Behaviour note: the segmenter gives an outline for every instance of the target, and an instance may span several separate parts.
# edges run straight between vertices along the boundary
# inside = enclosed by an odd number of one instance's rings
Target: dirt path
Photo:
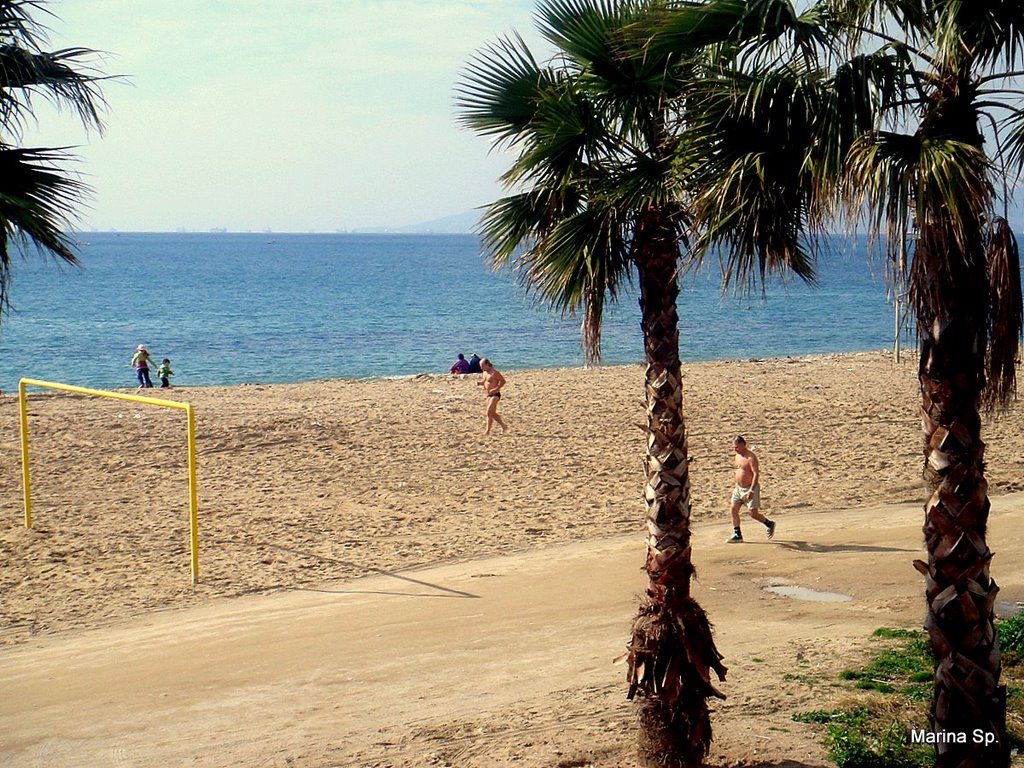
[[[550,547],[518,555],[325,584],[320,588],[230,599],[203,606],[155,613],[107,627],[42,636],[0,654],[0,764],[7,766],[309,766],[614,766],[631,764],[633,724],[622,681],[623,669],[609,663],[623,648],[637,592],[642,588],[642,542],[631,536]],[[759,526],[745,525],[748,544],[726,545],[723,524],[699,526],[694,543],[700,579],[695,592],[716,625],[718,643],[731,672],[723,688],[730,698],[716,707],[713,764],[736,766],[825,766],[814,728],[791,721],[792,712],[823,707],[836,692],[829,681],[860,656],[878,626],[919,626],[922,613],[921,584],[910,562],[920,555],[920,507],[904,505],[835,511],[809,510],[784,515],[775,542],[764,541]],[[1024,545],[1014,533],[1024,522],[1024,493],[995,498],[990,537],[1002,605],[1024,600]],[[840,603],[796,600],[763,590],[770,586],[796,586],[851,598]]]

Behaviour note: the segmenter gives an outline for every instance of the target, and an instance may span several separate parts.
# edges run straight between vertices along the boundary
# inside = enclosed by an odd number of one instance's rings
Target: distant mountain
[[[469,211],[403,227],[390,227],[362,228],[353,231],[360,232],[383,232],[421,234],[433,233],[438,234],[461,234],[472,233],[478,223],[481,212],[474,210]]]
[[[476,210],[464,212],[396,229],[395,231],[405,233],[443,233],[447,234],[464,233],[471,233],[478,224],[481,212]]]

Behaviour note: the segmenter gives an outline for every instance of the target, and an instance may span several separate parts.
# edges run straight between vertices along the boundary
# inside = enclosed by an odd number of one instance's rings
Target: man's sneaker
[[[735,533],[725,542],[730,544],[737,543],[743,543],[743,538],[741,534]]]
[[[775,533],[776,523],[773,521],[768,521],[766,527],[766,535],[769,540],[773,538]]]

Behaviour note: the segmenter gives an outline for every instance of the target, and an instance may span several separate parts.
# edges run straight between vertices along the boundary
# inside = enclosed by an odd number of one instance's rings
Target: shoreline
[[[280,387],[295,386],[418,380],[445,380],[454,378],[452,374],[442,371],[425,371],[416,373],[358,377],[338,377],[291,381],[251,381],[229,384],[174,384],[168,389],[193,391],[208,389],[224,389],[254,387]],[[682,361],[683,372],[690,366],[716,364],[809,362],[817,359],[881,355],[891,358],[893,354],[892,348],[877,348],[864,350],[799,354],[771,357],[755,357]],[[644,368],[644,361],[627,363],[603,363],[592,366],[545,366],[526,368],[498,368],[503,372],[512,374],[551,373],[631,368]],[[118,387],[97,387],[64,381],[53,383],[71,384],[88,388],[127,393],[137,392],[138,388],[130,385]],[[916,360],[919,353],[916,346],[910,349],[901,349],[901,354]],[[17,394],[17,385],[11,389],[0,391],[0,399]],[[164,391],[158,386],[153,386],[154,393],[146,396],[157,396],[155,392]],[[471,379],[479,374],[464,374],[462,378]],[[44,394],[39,390],[34,388],[33,393]]]

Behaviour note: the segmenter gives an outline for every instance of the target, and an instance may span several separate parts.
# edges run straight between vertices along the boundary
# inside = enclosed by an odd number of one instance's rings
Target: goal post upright
[[[191,569],[192,585],[198,583],[199,573],[198,504],[195,434],[195,413],[191,404],[186,403],[187,429],[187,440],[189,484],[189,512],[190,534]]]
[[[25,527],[32,528],[32,512],[30,486],[30,472],[28,426],[26,399],[26,379],[20,379],[19,384],[20,437],[23,491]]]
[[[88,388],[27,378],[21,378],[19,382],[19,396],[22,472],[24,500],[25,528],[32,528],[32,514],[27,395],[27,385],[57,390],[172,408],[185,411],[187,419],[187,442],[189,497],[189,515],[192,583],[197,584],[199,576],[198,501],[195,438],[195,416],[193,407],[190,403],[165,400],[143,396]]]

